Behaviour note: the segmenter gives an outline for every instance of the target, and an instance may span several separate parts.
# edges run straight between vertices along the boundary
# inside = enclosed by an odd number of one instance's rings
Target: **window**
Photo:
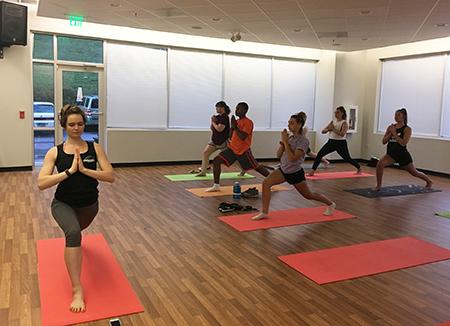
[[[54,56],[53,39],[53,35],[39,34],[34,34],[33,57],[34,59],[38,59],[53,60]]]
[[[232,55],[225,55],[225,100],[233,111],[238,102],[246,102],[249,106],[248,116],[253,120],[255,127],[261,129],[266,128],[270,128],[271,106],[271,59],[265,58],[251,57]]]
[[[178,128],[208,128],[210,125],[210,118],[215,112],[215,104],[222,99],[222,61],[223,55],[215,53],[206,53],[190,51],[170,50],[170,74],[169,127]]]
[[[34,101],[50,102],[54,104],[54,69],[53,64],[41,63],[33,62],[33,97]]]
[[[397,109],[404,107],[408,110],[408,124],[412,127],[414,135],[437,136],[441,136],[441,121],[443,97],[444,74],[447,55],[435,55],[424,57],[403,59],[399,60],[387,60],[383,62],[380,97],[378,127],[378,132],[384,132],[389,125],[394,122],[394,114]]]
[[[123,128],[167,128],[167,51],[143,46],[108,43],[107,48],[108,63],[107,68],[107,126]]]
[[[73,61],[79,62],[96,63],[103,63],[103,40],[98,40],[79,38],[63,36],[57,36],[57,42],[58,60]]]
[[[311,131],[313,125],[315,92],[316,64],[313,62],[309,62],[293,61],[273,59],[273,82],[272,105],[272,122],[271,127],[286,127],[288,121],[290,116],[298,112],[303,111],[307,114],[307,125]]]

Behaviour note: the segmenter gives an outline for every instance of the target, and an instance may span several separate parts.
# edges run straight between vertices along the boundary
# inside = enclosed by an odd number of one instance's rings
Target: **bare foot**
[[[328,166],[330,165],[330,162],[327,160],[324,160],[323,163],[323,165],[325,169],[329,167]]]
[[[73,295],[72,302],[70,306],[70,310],[75,313],[84,312],[85,310],[85,306],[82,288],[80,287],[81,288],[77,288],[73,289]]]
[[[425,188],[427,191],[431,190],[433,184],[430,180],[428,183],[427,181]]]
[[[315,171],[313,170],[311,170],[308,175],[310,176],[314,176]]]
[[[258,220],[265,219],[269,217],[266,213],[261,212],[260,214],[259,212],[259,214],[252,217],[252,220]]]
[[[358,175],[362,174],[362,170],[363,169],[359,168],[356,173]]]
[[[381,187],[379,186],[377,186],[373,188],[372,189],[373,192],[377,192],[381,190]]]

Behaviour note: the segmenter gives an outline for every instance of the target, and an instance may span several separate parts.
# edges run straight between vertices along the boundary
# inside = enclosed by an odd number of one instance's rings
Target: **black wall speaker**
[[[20,5],[4,1],[0,1],[0,46],[21,45],[27,45],[27,36],[28,32],[27,23],[27,7]]]

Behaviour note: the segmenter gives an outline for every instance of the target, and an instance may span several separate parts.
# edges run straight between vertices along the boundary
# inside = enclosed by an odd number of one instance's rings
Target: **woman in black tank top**
[[[396,123],[389,126],[386,131],[382,141],[383,144],[388,144],[387,149],[387,154],[378,162],[376,167],[377,185],[373,190],[378,191],[381,189],[384,167],[397,163],[412,175],[425,181],[426,183],[425,189],[430,190],[433,182],[423,173],[416,170],[411,156],[407,149],[407,144],[411,138],[412,130],[407,124],[407,112],[405,108],[395,111],[395,119]]]
[[[73,294],[70,310],[74,312],[81,312],[85,310],[83,291],[80,281],[82,254],[81,245],[81,231],[87,227],[92,222],[98,211],[98,181],[114,182],[113,170],[102,148],[96,143],[84,141],[81,137],[84,130],[86,119],[83,111],[78,106],[66,105],[60,110],[60,123],[67,133],[67,141],[50,149],[46,155],[38,179],[38,187],[43,190],[58,184],[52,204],[52,214],[58,224],[64,232],[66,240],[66,245],[64,256],[71,281]],[[53,173],[56,165],[57,174]],[[99,164],[100,170],[96,169]]]

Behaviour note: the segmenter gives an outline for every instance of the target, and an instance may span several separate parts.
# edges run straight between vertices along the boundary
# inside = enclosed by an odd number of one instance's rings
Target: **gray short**
[[[66,240],[66,247],[77,247],[81,246],[81,231],[90,225],[97,214],[99,208],[98,201],[91,205],[84,207],[73,207],[54,198],[51,205],[51,211],[54,218],[64,232]]]
[[[219,150],[221,151],[227,148],[228,142],[229,141],[226,141],[223,143],[219,145],[216,144],[211,141],[207,144],[210,146],[214,147],[216,149],[214,150]]]

